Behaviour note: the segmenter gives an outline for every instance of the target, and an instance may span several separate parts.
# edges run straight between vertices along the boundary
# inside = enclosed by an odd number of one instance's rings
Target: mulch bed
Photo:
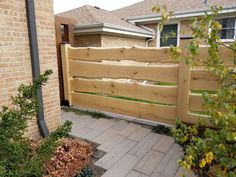
[[[88,143],[80,139],[76,138],[65,138],[61,140],[60,141],[60,146],[55,149],[54,153],[54,157],[49,160],[45,165],[45,174],[47,174],[43,177],[73,177],[90,163],[92,154],[93,154],[92,150],[92,146]]]

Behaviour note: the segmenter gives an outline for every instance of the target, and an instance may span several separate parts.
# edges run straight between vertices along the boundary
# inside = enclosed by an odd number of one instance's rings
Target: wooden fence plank
[[[219,87],[219,83],[217,78],[214,74],[213,72],[207,71],[203,69],[192,69],[191,72],[191,84],[190,88],[193,90],[217,90]]]
[[[64,90],[64,94],[65,100],[69,101],[69,106],[71,102],[71,97],[70,78],[69,74],[70,70],[69,63],[68,53],[68,49],[70,45],[68,44],[62,44],[61,47],[61,54],[62,64],[63,78]]]
[[[72,104],[81,106],[82,107],[105,111],[120,114],[137,117],[137,118],[146,119],[163,123],[172,124],[174,124],[176,120],[176,107],[174,106],[167,106],[152,104],[130,101],[119,99],[115,99],[103,96],[78,93],[72,93]]]
[[[219,50],[219,55],[224,62],[224,65],[227,66],[235,66],[234,63],[234,55],[232,51],[232,50],[229,49],[225,47],[220,47]],[[199,51],[199,57],[202,61],[206,60],[206,59],[208,55],[208,47],[200,47],[198,53]]]
[[[177,83],[178,71],[178,65],[158,65],[146,66],[124,65],[115,65],[99,63],[89,62],[80,62],[71,60],[70,63],[70,75],[73,76],[89,77],[102,78],[114,78],[119,79],[117,78],[137,79],[144,80],[157,81],[164,82]]]
[[[89,92],[101,93],[127,97],[141,99],[151,101],[157,101],[163,103],[176,105],[177,90],[177,86],[164,86],[146,85],[139,83],[127,83],[129,82],[124,83],[113,81],[91,80],[93,79],[87,80],[89,79],[76,79],[71,81],[71,87],[72,91]]]
[[[126,60],[130,60],[146,62],[152,61],[153,62],[171,63],[175,62],[176,64],[176,61],[172,59],[171,55],[170,50],[165,48],[161,49],[148,47],[149,48],[143,47],[138,47],[134,46],[136,47],[127,47],[107,48],[101,47],[97,48],[95,47],[84,47],[76,48],[70,47],[69,50],[69,58],[74,60],[93,61],[110,60],[115,61]]]
[[[192,94],[194,93],[190,94],[189,99],[189,109],[195,111],[202,111],[206,110],[203,105],[202,95],[200,94]]]
[[[188,65],[183,61],[181,61],[179,67],[178,84],[178,88],[177,105],[177,115],[179,119],[185,122],[186,122],[188,118],[189,102],[190,84],[190,66]]]
[[[206,115],[191,113],[189,113],[187,122],[185,123],[189,123],[192,124],[196,123],[200,120],[206,121],[207,125],[210,126],[212,125],[210,124],[209,119],[210,117]]]

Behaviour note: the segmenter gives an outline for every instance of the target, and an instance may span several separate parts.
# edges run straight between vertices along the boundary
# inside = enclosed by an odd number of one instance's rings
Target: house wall
[[[182,36],[186,37],[187,36],[191,36],[192,32],[191,31],[191,21],[189,20],[183,20],[181,21],[180,22],[180,37]],[[158,23],[154,23],[152,24],[142,24],[145,26],[151,29],[156,32],[158,31]],[[157,42],[158,38],[157,34],[154,39],[149,42],[148,46],[151,47],[157,47]],[[190,41],[190,39],[186,39],[182,38],[184,39],[180,39],[180,46],[183,46]]]
[[[10,97],[16,95],[18,86],[22,83],[28,83],[32,81],[32,75],[30,53],[27,23],[25,1],[21,0],[9,0],[0,2],[0,79],[0,106],[5,105],[11,105]],[[58,74],[56,53],[54,21],[53,6],[53,0],[41,0],[39,1],[35,1],[36,9],[37,30],[38,36],[39,52],[41,72],[45,71],[47,69],[52,69],[54,73],[50,77],[50,79],[47,85],[43,87],[43,94],[44,110],[46,122],[50,131],[54,130],[58,126],[60,114],[59,92],[58,79]],[[29,123],[29,127],[26,134],[32,138],[40,136],[35,119]]]
[[[146,40],[144,39],[133,38],[127,37],[116,36],[108,35],[103,34],[102,36],[101,34],[101,46],[104,47],[111,47],[128,46],[135,46],[133,45],[140,46],[145,46],[146,44]]]
[[[151,29],[156,32],[158,27],[158,24],[156,23],[152,23],[154,24],[147,24],[143,25]],[[151,47],[156,47],[157,45],[157,35],[155,35],[154,39],[149,42],[148,41],[148,46]]]
[[[180,46],[184,47],[187,44],[192,40],[188,37],[191,37],[192,35],[192,28],[191,30],[192,23],[192,19],[181,19],[180,22]],[[140,24],[152,29],[157,32],[158,28],[158,23],[152,23],[148,24]],[[223,14],[219,15],[219,18],[235,17],[236,15],[235,11],[234,13]],[[149,47],[156,47],[157,45],[157,36],[155,36],[155,39],[149,42]],[[207,43],[203,40],[202,39],[201,44],[204,44]]]
[[[89,35],[75,35],[74,38],[74,43],[75,47],[89,47],[87,46],[94,47],[101,47],[101,35],[99,34],[91,34]]]

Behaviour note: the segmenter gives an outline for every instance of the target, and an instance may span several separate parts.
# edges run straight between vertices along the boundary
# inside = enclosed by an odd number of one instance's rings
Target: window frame
[[[217,20],[215,21],[222,19],[234,18],[235,20],[234,34],[234,39],[220,39],[221,42],[234,42],[236,39],[236,17],[234,16],[223,16],[215,19]]]
[[[177,26],[177,46],[179,46],[180,40],[180,21],[171,21],[173,22],[169,22],[165,24],[164,23],[164,27],[166,25],[172,25],[176,24]],[[160,29],[160,25],[158,22],[157,27],[157,48],[170,48],[170,46],[165,46],[161,47],[160,45],[161,43],[160,39],[161,41],[161,35],[160,37],[161,33],[160,31],[159,27]]]

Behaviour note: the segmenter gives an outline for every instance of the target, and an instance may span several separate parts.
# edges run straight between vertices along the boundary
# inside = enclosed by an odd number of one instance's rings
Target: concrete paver
[[[171,137],[163,135],[161,135],[161,137],[159,141],[154,145],[152,149],[159,152],[166,153],[167,153],[170,148],[174,143],[174,139]]]
[[[121,158],[131,149],[136,145],[136,142],[126,139],[123,141],[110,152],[108,153],[96,162],[95,164],[105,169],[109,169]]]
[[[145,175],[136,171],[133,171],[129,172],[129,174],[125,177],[149,177]]]
[[[134,168],[134,170],[138,171],[146,175],[150,176],[154,170],[156,166],[162,159],[164,155],[164,154],[160,152],[154,151],[153,152],[152,150],[148,152],[140,162],[139,160],[139,162]]]
[[[156,143],[160,138],[160,135],[150,132],[152,133],[150,133],[139,142],[129,153],[141,158],[145,156]]]
[[[132,155],[128,154],[126,155],[122,158],[110,169],[103,174],[102,177],[125,177],[132,169],[137,163],[140,159]]]
[[[69,120],[73,122],[73,125],[71,135],[90,140],[99,144],[98,149],[107,153],[94,164],[107,170],[101,177],[180,177],[184,173],[188,177],[195,177],[192,173],[184,171],[178,164],[177,161],[183,153],[181,147],[174,143],[174,138],[167,136],[158,134],[151,132],[151,129],[140,125],[122,120],[114,119],[106,119],[102,118],[98,119],[94,119],[88,115],[77,115],[72,112],[62,112],[62,122]]]

